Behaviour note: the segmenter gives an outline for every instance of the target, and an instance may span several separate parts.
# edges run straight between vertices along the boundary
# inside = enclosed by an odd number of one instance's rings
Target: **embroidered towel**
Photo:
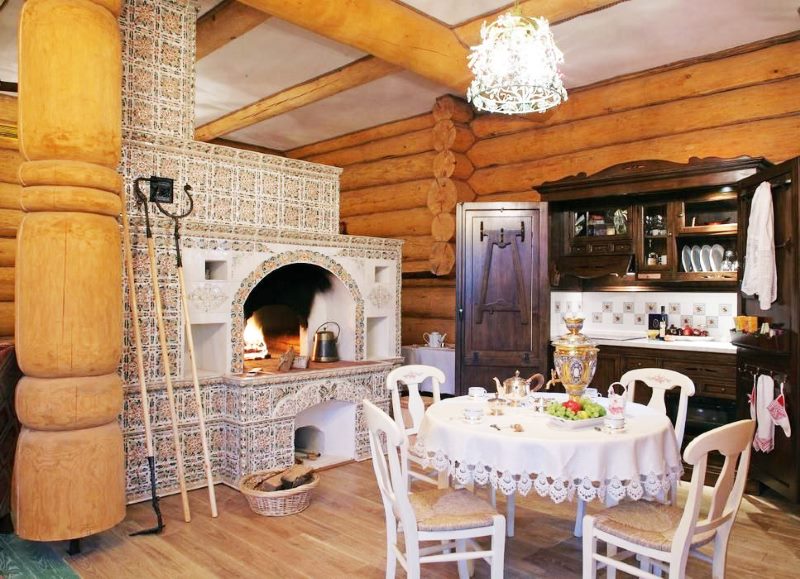
[[[775,260],[774,237],[774,217],[771,188],[768,182],[762,182],[757,188],[753,197],[747,232],[745,263],[741,291],[748,295],[758,295],[759,305],[762,310],[768,310],[777,297],[777,277]]]
[[[751,418],[756,421],[756,430],[753,442],[753,447],[755,450],[767,453],[772,451],[774,447],[774,423],[769,408],[774,398],[774,381],[770,376],[762,374],[756,377],[754,381],[754,386],[750,398],[750,410]]]

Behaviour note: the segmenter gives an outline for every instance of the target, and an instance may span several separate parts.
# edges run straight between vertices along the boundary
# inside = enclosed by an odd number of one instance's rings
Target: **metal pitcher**
[[[313,347],[311,360],[315,362],[334,362],[339,360],[337,349],[337,343],[340,332],[340,326],[335,322],[330,321],[324,323],[318,327],[314,335]],[[337,329],[336,334],[324,328],[329,324],[335,325]]]
[[[494,378],[497,390],[498,396],[508,398],[514,400],[518,400],[524,397],[530,393],[538,391],[544,384],[544,377],[540,374],[534,374],[527,379],[522,378],[517,369],[514,376],[507,379],[501,384],[497,377]],[[531,388],[531,383],[535,381],[533,388]]]

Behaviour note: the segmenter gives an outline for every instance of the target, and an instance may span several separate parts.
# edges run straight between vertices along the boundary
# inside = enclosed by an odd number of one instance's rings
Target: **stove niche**
[[[294,263],[279,268],[265,276],[252,290],[242,307],[246,324],[244,337],[245,347],[245,369],[262,366],[260,362],[266,358],[276,359],[291,347],[300,355],[310,355],[310,342],[317,327],[327,321],[337,321],[347,334],[341,336],[340,355],[346,355],[347,343],[352,344],[352,319],[354,312],[352,297],[338,278],[324,268],[310,263]],[[350,352],[349,359],[353,359],[354,352]]]

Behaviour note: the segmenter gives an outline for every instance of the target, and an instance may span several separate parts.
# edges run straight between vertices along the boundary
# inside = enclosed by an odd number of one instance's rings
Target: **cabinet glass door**
[[[574,212],[573,221],[573,238],[580,239],[614,236],[629,236],[629,208],[612,208],[610,209],[600,209],[588,211],[580,211]]]
[[[643,246],[640,258],[640,270],[663,270],[672,268],[669,244],[671,237],[670,225],[668,221],[668,204],[660,204],[646,205],[642,206],[642,221],[641,221]]]

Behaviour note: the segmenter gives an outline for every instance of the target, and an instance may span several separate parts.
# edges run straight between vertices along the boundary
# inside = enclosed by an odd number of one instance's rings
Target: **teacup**
[[[482,387],[470,387],[468,390],[468,395],[472,398],[484,398],[487,393],[486,389]]]
[[[483,408],[479,407],[468,407],[464,409],[463,414],[464,420],[468,422],[476,422],[480,421],[483,417],[484,413]]]

